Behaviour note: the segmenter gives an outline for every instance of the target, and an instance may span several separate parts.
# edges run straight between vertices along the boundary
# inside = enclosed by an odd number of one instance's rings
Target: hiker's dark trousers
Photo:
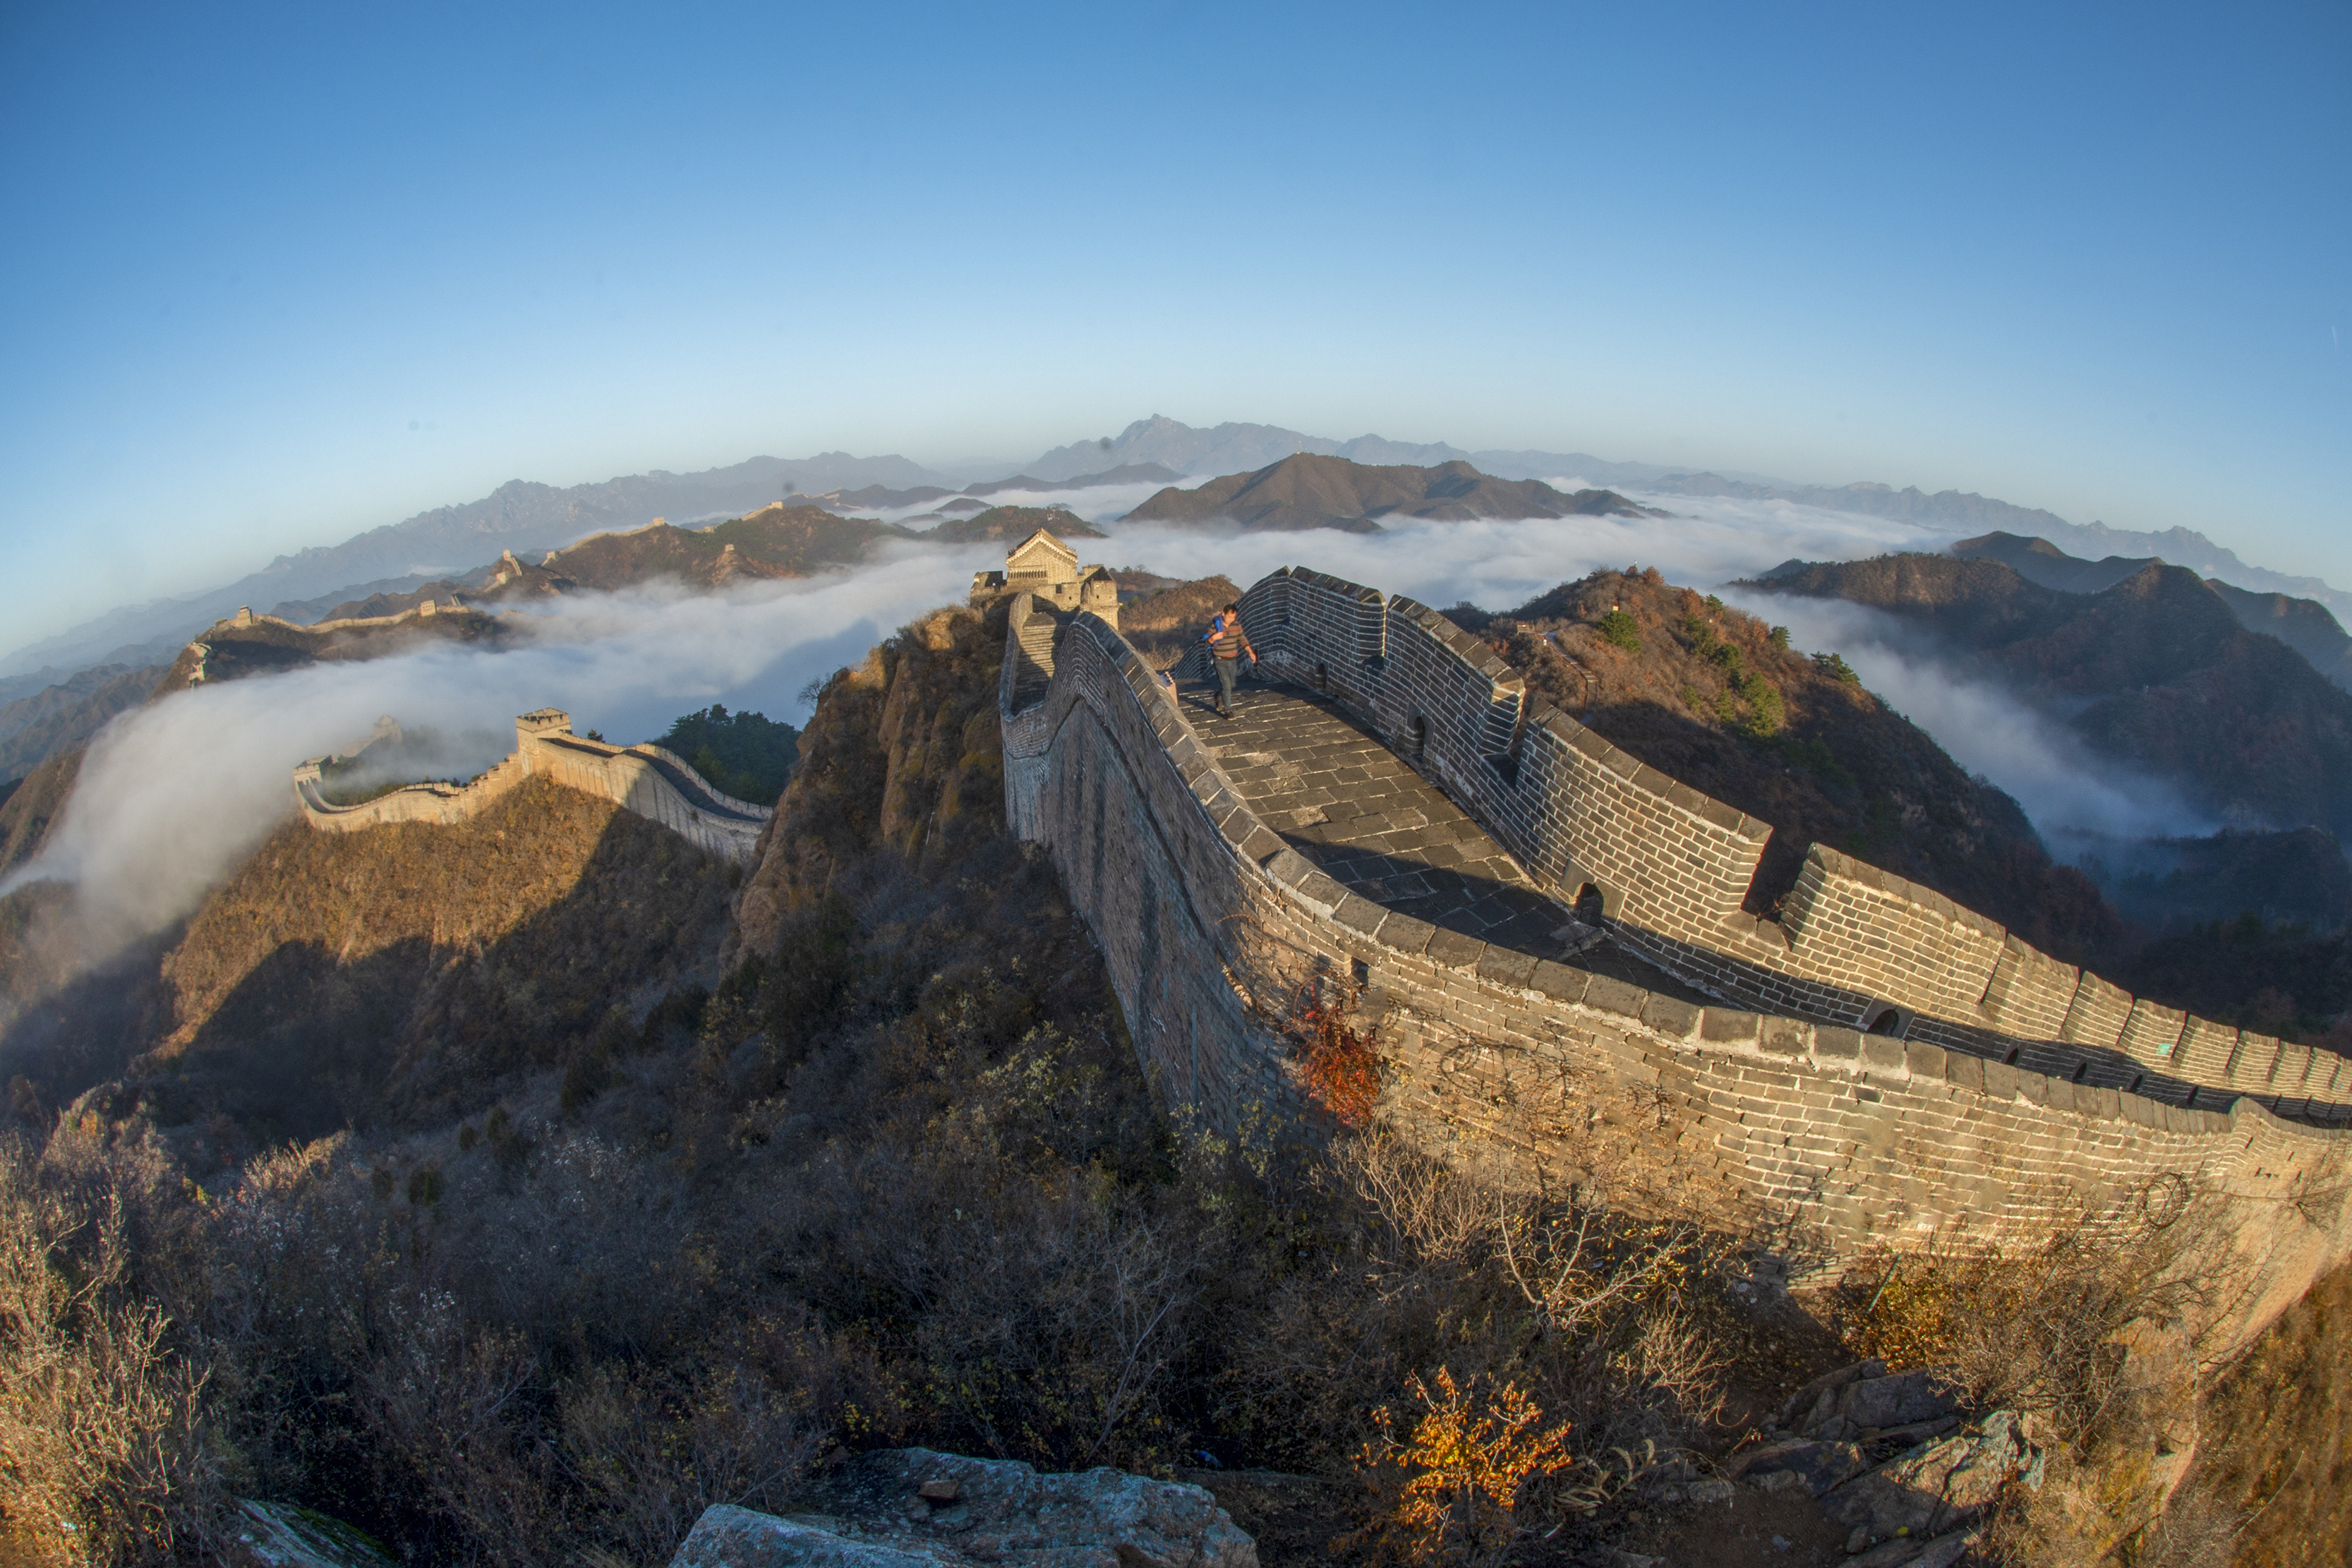
[[[1219,708],[1230,711],[1233,703],[1239,668],[1241,661],[1238,658],[1218,658],[1213,660],[1216,666],[1219,687]]]

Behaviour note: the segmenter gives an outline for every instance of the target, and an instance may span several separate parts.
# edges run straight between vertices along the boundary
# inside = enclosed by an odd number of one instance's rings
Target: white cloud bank
[[[1792,645],[1810,651],[1840,651],[1870,690],[1929,733],[1963,768],[1984,776],[2016,799],[2045,837],[2075,831],[2129,837],[2208,834],[2220,825],[2189,805],[2176,789],[2095,757],[2073,732],[1971,671],[1960,658],[1937,651],[1906,623],[1883,612],[1843,601],[1732,590],[1724,597],[1752,614],[1790,627]]]
[[[618,741],[651,738],[680,713],[718,701],[797,721],[805,716],[794,694],[809,680],[857,659],[888,631],[933,606],[961,601],[972,572],[1001,561],[1001,547],[898,544],[856,573],[697,595],[659,588],[566,600],[520,616],[529,634],[499,653],[448,644],[369,663],[329,665],[199,689],[121,716],[93,742],[68,813],[43,854],[0,887],[47,877],[78,883],[89,928],[115,941],[167,926],[263,839],[291,806],[289,770],[304,758],[355,746],[381,714],[470,742],[481,753],[451,760],[478,769],[507,750],[514,714],[551,704]],[[1790,558],[1846,559],[1942,542],[1906,524],[1785,504],[1654,498],[1676,516],[1398,524],[1378,533],[1255,534],[1110,523],[1110,540],[1080,542],[1087,557],[1189,577],[1223,573],[1244,586],[1282,564],[1305,564],[1441,606],[1464,599],[1501,610],[1599,567],[1656,566],[1671,580],[1707,588]],[[1851,605],[1763,595],[1751,607],[1796,629],[1800,647],[1843,649],[1874,689],[1927,729],[1963,763],[2015,794],[2038,823],[2135,833],[2193,831],[2193,817],[2158,787],[2117,777],[2004,695],[1906,645],[1893,622]]]
[[[481,756],[453,755],[451,764],[479,769],[511,749],[514,715],[543,705],[568,709],[577,727],[626,742],[658,736],[677,715],[716,701],[800,717],[795,693],[809,680],[857,659],[892,628],[940,604],[959,601],[991,550],[899,547],[857,574],[753,585],[726,594],[697,595],[660,589],[567,600],[520,619],[525,635],[505,652],[447,643],[375,661],[330,664],[195,689],[120,716],[92,743],[65,816],[41,854],[0,885],[47,879],[79,884],[81,914],[98,949],[158,929],[193,910],[205,890],[259,844],[291,807],[290,770],[303,759],[357,746],[381,714],[457,739],[478,734]]]

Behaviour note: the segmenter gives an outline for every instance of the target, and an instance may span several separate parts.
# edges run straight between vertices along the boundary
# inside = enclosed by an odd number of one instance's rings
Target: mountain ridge
[[[60,633],[12,649],[0,667],[12,672],[51,664],[66,673],[98,662],[167,663],[182,643],[242,606],[359,596],[359,591],[413,591],[431,578],[461,573],[505,550],[530,553],[563,547],[597,532],[640,526],[658,516],[735,517],[794,490],[885,482],[903,487],[938,480],[941,476],[895,454],[866,458],[834,451],[799,461],[763,457],[686,476],[660,470],[562,489],[522,479],[510,480],[479,500],[437,508],[351,536],[341,543],[281,554],[263,569],[218,588],[116,608]]]
[[[2096,753],[2178,785],[2200,806],[2232,825],[2283,829],[2315,824],[2341,837],[2352,834],[2352,696],[2325,679],[2303,656],[2273,637],[2246,629],[2231,605],[2190,569],[2157,561],[2093,595],[2070,594],[2033,583],[2000,560],[1916,552],[1779,570],[1752,585],[1792,596],[1838,598],[1886,612],[1928,634],[2070,728]]]
[[[243,605],[273,606],[289,618],[373,594],[404,595],[508,549],[529,554],[565,546],[596,532],[639,526],[656,517],[731,517],[783,496],[878,485],[895,490],[954,484],[948,475],[892,453],[864,458],[836,449],[797,460],[761,457],[686,475],[659,470],[562,488],[515,479],[478,500],[446,505],[352,535],[336,545],[306,547],[226,585],[119,606],[0,656],[0,690],[24,696],[96,664],[166,664],[186,639]],[[2054,514],[1954,489],[1932,494],[1870,483],[1834,487],[1801,485],[1762,475],[1605,459],[1586,453],[1496,449],[1468,452],[1446,443],[1403,443],[1370,434],[1343,442],[1267,425],[1227,423],[1203,430],[1156,414],[1111,437],[1055,447],[1013,472],[1056,484],[1124,466],[1158,463],[1182,474],[1251,472],[1300,451],[1381,467],[1467,461],[1498,480],[1565,479],[1679,494],[1780,500],[1897,518],[1958,531],[1997,528],[2039,535],[2088,554],[2153,554],[2249,591],[2283,593],[2325,603],[2339,618],[2352,618],[2352,595],[2317,579],[2255,568],[2193,529],[2143,532],[2066,521]],[[961,464],[961,473],[1009,469]]]
[[[1455,521],[1479,518],[1554,518],[1574,514],[1664,515],[1637,506],[1609,489],[1587,489],[1566,495],[1539,480],[1505,480],[1482,473],[1466,461],[1454,458],[1435,466],[1368,465],[1336,456],[1297,453],[1252,472],[1224,475],[1192,489],[1164,488],[1125,516],[1124,522],[1202,523],[1229,518],[1248,531],[1285,531],[1326,527],[1358,532],[1379,531],[1383,517]]]
[[[2248,631],[2273,637],[2304,656],[2315,670],[2336,684],[2352,690],[2352,638],[2324,603],[2278,593],[2257,593],[2210,577],[2204,580]],[[2135,558],[2112,555],[2091,562],[2066,553],[2045,539],[1997,532],[1955,542],[1948,550],[1955,557],[1996,560],[2009,566],[2031,583],[2069,594],[2095,594],[2135,576],[2151,565],[2170,564],[2158,556]]]

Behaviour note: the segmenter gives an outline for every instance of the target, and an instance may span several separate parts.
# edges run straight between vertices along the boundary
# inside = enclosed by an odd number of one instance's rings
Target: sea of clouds
[[[497,651],[446,643],[373,662],[331,664],[197,689],[120,716],[91,745],[66,816],[41,855],[0,887],[47,878],[78,884],[87,928],[118,941],[166,927],[264,839],[292,806],[289,771],[303,759],[356,748],[383,715],[443,737],[436,771],[478,772],[510,748],[514,714],[552,705],[617,742],[656,738],[680,714],[718,702],[803,721],[803,689],[931,607],[962,601],[973,572],[1001,563],[1002,546],[890,542],[856,571],[700,595],[664,586],[565,599],[509,613],[517,634]],[[1186,578],[1223,573],[1242,586],[1285,564],[1303,564],[1443,606],[1465,600],[1500,611],[1601,567],[1656,566],[1669,580],[1710,590],[1792,558],[1853,559],[1894,550],[1938,548],[1945,539],[1898,522],[1785,503],[1647,498],[1674,516],[1392,524],[1378,533],[1259,533],[1105,523],[1109,539],[1079,542],[1087,557]],[[2169,792],[2090,759],[2068,735],[1883,615],[1844,604],[1727,588],[1727,597],[1792,630],[1799,648],[1843,651],[1872,689],[1929,731],[1963,764],[2013,794],[2040,826],[2140,834],[2205,830]],[[1118,503],[1089,489],[1039,494],[1087,500],[1098,520]]]

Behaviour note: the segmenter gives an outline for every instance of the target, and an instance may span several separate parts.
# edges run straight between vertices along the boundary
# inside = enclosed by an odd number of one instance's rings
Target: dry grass
[[[2200,1409],[2197,1461],[2174,1508],[2186,1506],[2196,1518],[2231,1525],[2233,1562],[2246,1568],[2284,1568],[2340,1558],[2352,1536],[2352,1266],[2335,1269],[2210,1384]]]
[[[170,1563],[205,1544],[206,1521],[221,1501],[222,1458],[208,1438],[207,1370],[174,1337],[163,1311],[131,1286],[132,1246],[124,1195],[110,1189],[84,1195],[41,1182],[24,1143],[0,1143],[0,1530],[46,1544],[48,1556],[69,1563]]]

